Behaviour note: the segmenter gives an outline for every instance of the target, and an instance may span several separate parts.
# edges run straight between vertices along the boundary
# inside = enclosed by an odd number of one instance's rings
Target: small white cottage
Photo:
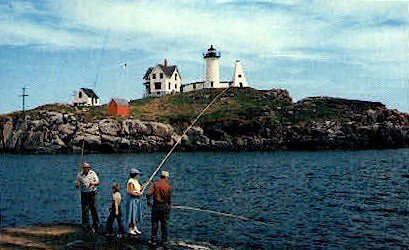
[[[78,91],[77,91],[74,97],[73,104],[75,106],[98,106],[100,105],[100,101],[98,96],[96,94],[92,89],[84,88],[82,88]]]
[[[181,76],[179,71],[176,65],[169,66],[166,59],[163,64],[159,64],[154,67],[150,67],[146,72],[143,78],[145,81],[144,86],[145,84],[145,92],[144,97],[153,97],[162,96],[168,94],[180,92],[181,84]]]

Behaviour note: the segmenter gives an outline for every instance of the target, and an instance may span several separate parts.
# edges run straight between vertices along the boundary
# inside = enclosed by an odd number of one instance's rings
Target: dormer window
[[[78,94],[79,98],[82,98],[82,92],[79,92],[79,96]]]
[[[177,74],[175,74],[175,80],[177,80]]]

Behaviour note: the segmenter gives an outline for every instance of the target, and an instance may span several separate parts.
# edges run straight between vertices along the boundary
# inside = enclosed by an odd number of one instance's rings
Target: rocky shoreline
[[[115,237],[107,237],[102,233],[98,234],[83,230],[80,225],[70,224],[55,224],[53,225],[39,225],[16,227],[9,227],[1,228],[0,233],[0,249],[64,249],[68,250],[83,249],[144,249],[153,249],[147,245],[148,237],[146,234],[140,236],[125,236],[121,238]],[[197,243],[178,239],[180,240],[172,240],[168,243],[172,249],[188,250],[191,249],[201,249],[205,250],[216,249],[226,249],[209,244],[211,243],[201,242]]]
[[[266,91],[246,90],[251,96],[250,100],[255,103],[273,103],[274,105],[262,105],[255,110],[248,110],[241,116],[226,119],[222,117],[216,120],[204,120],[190,130],[183,138],[178,150],[185,151],[233,150],[238,151],[263,150],[312,150],[335,149],[355,150],[366,149],[400,148],[409,146],[409,114],[388,109],[381,103],[322,97],[307,98],[294,103],[286,90],[272,90]],[[21,112],[0,116],[0,152],[13,153],[80,153],[83,144],[85,153],[119,153],[167,151],[175,144],[181,133],[180,125],[154,121],[147,121],[134,118],[118,118],[105,116],[89,121],[85,117],[89,110],[59,111],[54,106],[53,110],[39,107],[35,112],[28,113],[25,120]],[[237,98],[237,93],[233,91],[226,94],[221,101],[226,103]]]

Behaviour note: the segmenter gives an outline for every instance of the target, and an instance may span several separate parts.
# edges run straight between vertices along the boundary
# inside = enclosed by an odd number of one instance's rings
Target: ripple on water
[[[402,150],[321,152],[303,152],[197,153],[176,153],[165,167],[171,174],[171,179],[174,190],[174,203],[187,206],[200,207],[247,217],[253,220],[265,222],[269,225],[263,225],[247,221],[240,221],[204,213],[174,209],[171,214],[170,237],[202,242],[207,241],[214,245],[244,249],[299,248],[337,249],[342,248],[409,248],[408,208],[409,194],[407,165],[409,149]],[[80,222],[79,196],[73,185],[77,169],[78,155],[31,155],[13,156],[5,155],[1,189],[10,191],[3,193],[1,208],[1,220],[3,226],[12,226],[43,223]],[[137,165],[145,179],[165,154],[104,155],[86,155],[86,160],[91,162],[102,180],[98,196],[101,221],[105,221],[110,198],[110,184],[115,181],[124,184],[128,176],[129,166]],[[149,210],[145,207],[145,219],[141,225],[144,231],[149,231]],[[24,187],[14,185],[20,179],[29,180]]]

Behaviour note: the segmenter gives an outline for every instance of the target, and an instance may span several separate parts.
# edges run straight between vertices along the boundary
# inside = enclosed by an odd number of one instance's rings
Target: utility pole
[[[30,95],[26,94],[26,87],[24,87],[22,88],[23,94],[19,96],[22,97],[22,110],[24,114],[25,112],[25,97],[27,97]]]

